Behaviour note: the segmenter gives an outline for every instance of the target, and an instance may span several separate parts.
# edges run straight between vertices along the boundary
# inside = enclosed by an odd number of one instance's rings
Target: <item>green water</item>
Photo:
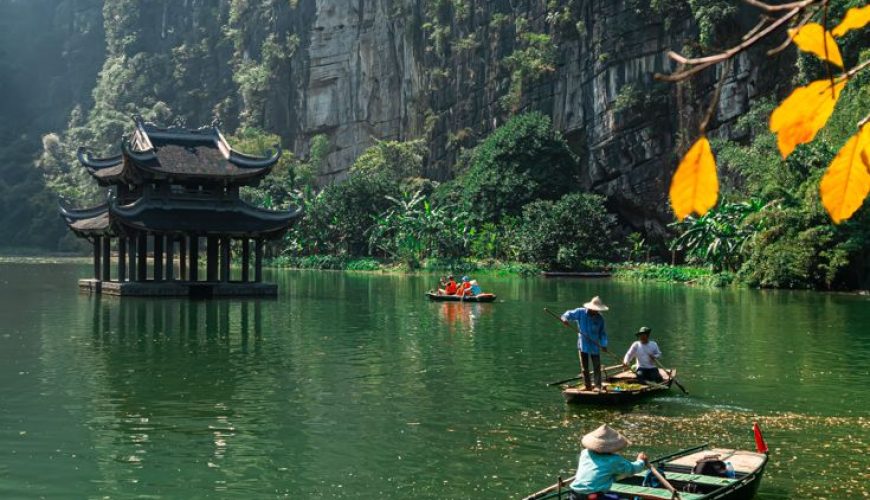
[[[86,264],[0,264],[0,498],[70,497],[297,497],[420,498],[519,497],[572,473],[580,435],[605,420],[625,432],[639,449],[657,454],[705,442],[727,447],[752,448],[751,422],[760,420],[773,454],[760,498],[857,497],[868,494],[870,432],[870,298],[852,295],[708,289],[618,282],[485,277],[483,284],[500,296],[496,304],[435,304],[422,298],[432,277],[320,272],[277,272],[266,276],[281,286],[278,300],[198,301],[101,298],[77,294],[76,279],[89,273]],[[630,408],[604,409],[565,406],[557,390],[543,384],[576,374],[575,336],[541,312],[546,305],[561,311],[598,294],[613,308],[607,317],[613,351],[627,348],[637,327],[648,324],[691,396],[677,393]]]

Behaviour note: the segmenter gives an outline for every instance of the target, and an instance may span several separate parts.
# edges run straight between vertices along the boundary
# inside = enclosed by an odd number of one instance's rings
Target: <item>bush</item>
[[[586,193],[572,193],[565,196],[557,202],[545,201],[532,202],[524,207],[522,217],[515,239],[519,261],[539,264],[549,269],[574,270],[584,267],[584,261],[591,259],[607,260],[614,255],[612,232],[616,224],[616,217],[605,210],[603,197]]]
[[[548,117],[536,112],[516,116],[497,129],[473,150],[468,160],[468,167],[457,180],[461,194],[462,202],[479,226],[487,222],[499,223],[504,216],[519,216],[524,205],[536,200],[557,200],[576,186],[579,166],[576,156],[570,151],[564,138],[554,130]]]

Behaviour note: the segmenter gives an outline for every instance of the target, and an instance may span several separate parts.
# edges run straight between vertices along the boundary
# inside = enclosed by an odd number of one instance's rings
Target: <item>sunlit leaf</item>
[[[789,34],[794,42],[800,50],[811,53],[823,60],[826,60],[842,68],[843,64],[842,56],[834,39],[819,23],[809,23],[798,29],[789,29]]]
[[[806,86],[798,87],[772,112],[770,119],[770,130],[777,135],[777,144],[784,159],[791,153],[797,145],[812,141],[817,133],[825,124],[831,115],[841,92],[847,82],[844,78],[836,82],[832,89],[830,80],[816,80]]]
[[[870,124],[865,124],[857,133],[848,140],[838,153],[827,169],[820,183],[820,193],[823,204],[834,222],[838,223],[851,217],[857,209],[861,207],[870,189]]]
[[[841,22],[831,32],[833,36],[841,37],[851,30],[861,28],[870,22],[870,5],[862,7],[856,7],[849,9]]]
[[[681,161],[673,177],[670,189],[670,196],[671,204],[677,218],[682,220],[693,212],[703,215],[716,204],[719,186],[715,162],[709,142],[705,136],[701,136],[688,151]]]

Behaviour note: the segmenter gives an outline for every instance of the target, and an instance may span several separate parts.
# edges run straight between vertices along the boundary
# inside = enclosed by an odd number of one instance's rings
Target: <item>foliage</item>
[[[413,193],[403,193],[401,197],[386,197],[394,205],[376,217],[375,223],[369,231],[370,250],[376,248],[388,256],[403,262],[411,269],[419,267],[420,262],[427,257],[445,255],[444,248],[450,248],[449,242],[459,240],[462,248],[466,246],[463,235],[467,234],[466,216],[450,207],[433,207],[420,191]]]
[[[572,193],[555,202],[542,200],[530,203],[523,208],[523,214],[516,236],[516,245],[519,259],[524,262],[535,262],[549,269],[570,270],[582,269],[584,261],[592,259],[609,259],[614,257],[613,244],[613,230],[616,224],[615,216],[608,213],[604,206],[604,198],[596,195],[584,193]]]
[[[426,153],[426,146],[423,140],[415,140],[407,142],[389,141],[378,141],[359,156],[351,167],[351,175],[383,176],[396,182],[406,179],[421,176]]]
[[[504,63],[511,72],[511,85],[507,95],[503,99],[503,105],[512,111],[517,111],[522,97],[524,83],[538,79],[543,75],[555,71],[556,53],[556,47],[550,35],[542,33],[534,33],[520,32],[522,28],[518,28],[518,36],[521,47],[514,50],[512,54],[505,58]]]
[[[829,120],[844,89],[861,85],[860,78],[853,78],[870,65],[870,54],[861,53],[864,60],[839,76],[821,75],[806,85],[797,87],[770,115],[770,131],[777,135],[777,144],[783,160],[787,160],[799,145],[812,142]],[[858,129],[843,154],[837,155],[821,182],[821,193],[825,207],[836,223],[846,220],[860,207],[870,191],[870,175],[866,175],[867,165],[866,159],[870,154],[870,140],[864,140],[866,118],[858,124]],[[700,128],[701,136],[685,155],[673,178],[670,191],[671,204],[678,219],[682,219],[692,212],[703,215],[713,206],[718,195],[718,179],[712,152],[705,135],[705,129],[708,119],[704,119]],[[845,67],[836,39],[867,24],[870,11],[864,7],[853,7],[847,11],[840,23],[831,32],[818,23],[808,22],[812,16],[807,16],[798,28],[789,30],[789,35],[799,50],[812,54],[834,66]],[[683,62],[689,67],[669,77],[674,80],[684,79],[715,61],[726,61],[738,52],[732,49],[719,55]],[[717,3],[713,0],[696,0],[691,2],[694,10],[698,3]],[[763,18],[759,28],[774,21],[769,17]],[[778,18],[782,21],[801,11],[797,10]],[[827,1],[820,5],[827,14]],[[811,8],[808,2],[800,8]]]
[[[532,201],[557,199],[574,188],[577,182],[578,170],[578,161],[561,135],[553,129],[549,118],[539,113],[535,112],[516,116],[494,131],[473,150],[469,156],[467,170],[461,173],[456,182],[462,205],[478,226],[486,222],[499,223],[505,216],[519,216],[523,206]]]
[[[765,208],[764,203],[759,200],[751,200],[746,202],[724,203],[698,218],[690,216],[680,222],[670,224],[682,232],[671,244],[671,250],[685,251],[690,263],[711,265],[715,271],[729,270],[737,271],[742,263],[743,248],[747,241],[757,233],[757,225],[763,222],[757,215],[751,219],[752,223],[746,223],[747,218],[757,214]]]
[[[678,266],[659,264],[633,264],[631,265],[618,265],[614,267],[614,274],[616,278],[640,281],[653,281],[673,283],[685,283],[715,286],[725,286],[731,283],[734,277],[731,273],[713,273],[710,269],[686,266]]]

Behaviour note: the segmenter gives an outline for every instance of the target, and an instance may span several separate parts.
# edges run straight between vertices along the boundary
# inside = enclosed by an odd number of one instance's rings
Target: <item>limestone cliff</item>
[[[699,33],[691,8],[677,0],[356,0],[121,0],[104,5],[107,59],[95,92],[96,106],[108,105],[122,112],[163,103],[189,122],[209,121],[215,114],[225,122],[225,129],[251,124],[279,134],[300,155],[306,155],[310,139],[319,133],[329,137],[329,153],[320,176],[322,183],[342,178],[355,158],[376,139],[425,138],[430,148],[428,167],[431,177],[446,178],[459,155],[516,112],[535,109],[550,115],[584,163],[579,187],[608,195],[610,205],[629,225],[658,233],[669,219],[666,201],[667,185],[681,147],[692,138],[718,76],[710,73],[681,88],[653,81],[653,73],[672,70],[666,51],[691,47]],[[778,61],[761,66],[749,62],[763,54],[749,54],[741,58],[729,74],[711,133],[733,137],[731,125],[756,96],[772,92]],[[731,32],[740,33],[742,21],[739,13],[727,21],[739,25]]]

